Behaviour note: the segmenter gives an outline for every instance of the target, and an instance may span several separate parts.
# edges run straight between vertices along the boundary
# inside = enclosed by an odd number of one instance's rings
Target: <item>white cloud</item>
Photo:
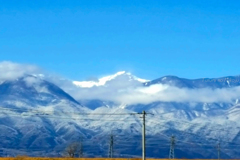
[[[221,102],[231,102],[236,99],[240,97],[240,87],[221,89],[215,89],[215,90],[207,88],[199,89],[177,88],[177,87],[165,85],[158,84],[156,85],[150,86],[149,88],[145,88],[141,87],[133,90],[124,94],[122,94],[116,97],[117,102],[118,101],[122,101],[129,104],[134,104],[138,103],[147,104],[153,102],[159,101],[168,102],[202,102],[206,103]]]
[[[40,70],[39,68],[33,65],[21,64],[11,62],[7,61],[2,61],[4,62],[0,62],[0,81],[11,80],[13,80],[22,76],[26,74],[34,74],[39,72]]]
[[[202,102],[206,103],[219,102],[232,102],[238,98],[240,98],[240,87],[217,89],[213,89],[207,88],[197,89],[179,88],[172,86],[160,84],[153,85],[149,87],[143,86],[141,82],[135,81],[131,81],[125,76],[116,77],[116,78],[110,81],[106,82],[106,84],[102,86],[96,86],[89,88],[80,88],[74,85],[71,81],[66,79],[59,76],[51,75],[40,76],[47,80],[52,82],[74,97],[76,100],[97,99],[106,101],[113,101],[121,103],[132,104],[146,104],[158,101],[169,102]],[[42,72],[39,67],[32,65],[20,64],[4,61],[6,62],[0,62],[0,81],[9,80],[13,80],[22,76],[26,74],[37,74]],[[26,83],[30,85],[39,83],[35,78],[25,78]]]
[[[25,77],[24,80],[26,82],[27,86],[37,85],[41,83],[40,79],[39,79],[35,77]]]
[[[129,104],[147,104],[158,101],[167,102],[201,102],[205,103],[222,102],[232,102],[240,97],[240,87],[229,88],[219,89],[212,89],[208,88],[196,89],[180,88],[173,86],[158,84],[147,87],[142,86],[141,83],[125,81],[123,81],[120,79],[116,79],[105,86],[94,87],[90,88],[75,88],[71,87],[71,91],[64,87],[72,96],[79,100],[84,99],[97,99]]]

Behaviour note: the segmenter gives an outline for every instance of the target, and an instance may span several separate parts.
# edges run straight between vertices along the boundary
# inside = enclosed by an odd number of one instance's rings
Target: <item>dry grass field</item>
[[[141,160],[141,158],[49,158],[33,157],[35,158],[31,157],[20,156],[16,157],[6,157],[0,158],[0,160]],[[168,159],[152,159],[146,158],[146,160],[170,160]],[[196,160],[211,160],[209,159],[193,159]],[[190,160],[188,159],[177,159],[180,160]],[[240,160],[240,159],[230,159],[233,160]]]
[[[130,159],[126,158],[49,158],[35,157],[31,157],[19,156],[17,157],[1,157],[0,160],[141,160],[141,158],[128,158]],[[146,159],[149,160],[158,160],[156,159]],[[164,160],[166,159],[161,159]]]
[[[17,157],[1,157],[0,160],[141,160],[141,158],[128,158],[130,159],[126,158],[47,158],[35,157],[31,157],[19,156]],[[149,160],[158,160],[156,159],[146,159]],[[168,160],[166,159],[161,159],[164,160]]]

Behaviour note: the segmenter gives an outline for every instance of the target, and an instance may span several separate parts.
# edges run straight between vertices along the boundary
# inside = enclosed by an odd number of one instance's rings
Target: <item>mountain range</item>
[[[82,144],[84,157],[104,157],[108,156],[108,152],[110,135],[113,135],[114,143],[114,157],[141,157],[141,140],[142,118],[140,113],[144,110],[148,113],[146,120],[146,143],[147,157],[167,158],[169,153],[170,143],[170,139],[173,134],[176,138],[175,157],[180,158],[217,158],[218,152],[216,145],[220,145],[221,158],[236,158],[240,156],[238,149],[240,145],[240,121],[239,87],[240,85],[239,76],[232,76],[217,78],[186,79],[173,76],[166,76],[153,80],[146,80],[133,75],[130,73],[122,71],[112,75],[95,80],[87,81],[79,81],[61,80],[56,83],[52,80],[43,75],[37,75],[31,74],[22,76],[12,80],[7,80],[0,83],[0,156],[7,156],[25,155],[34,156],[65,156],[67,148],[73,143]]]

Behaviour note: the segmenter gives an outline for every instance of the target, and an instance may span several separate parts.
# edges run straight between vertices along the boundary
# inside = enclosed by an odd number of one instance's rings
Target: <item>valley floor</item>
[[[18,157],[1,157],[0,160],[74,160],[72,159],[77,160],[141,160],[141,158],[50,158],[34,157],[28,157],[20,156]],[[146,160],[169,160],[167,159],[158,159],[146,158]],[[196,160],[215,160],[213,159],[193,159]],[[188,159],[176,159],[179,160],[190,160]],[[240,160],[240,159],[230,159],[233,160]]]

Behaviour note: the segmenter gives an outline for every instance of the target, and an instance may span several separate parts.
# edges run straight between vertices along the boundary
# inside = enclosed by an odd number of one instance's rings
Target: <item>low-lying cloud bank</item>
[[[97,86],[90,88],[82,88],[78,87],[72,83],[72,81],[62,78],[54,76],[45,76],[46,80],[50,81],[57,85],[67,92],[77,100],[86,100],[97,99],[105,101],[112,101],[120,103],[133,104],[148,104],[154,102],[160,101],[167,102],[201,102],[205,103],[222,102],[232,102],[239,98],[240,98],[240,87],[218,89],[214,89],[206,88],[198,89],[178,88],[174,86],[159,84],[153,85],[148,87],[144,86],[140,82],[136,81],[129,81],[125,74],[124,76],[120,76],[102,86]],[[17,64],[10,62],[0,62],[0,81],[9,80],[13,80],[26,74],[37,74],[41,73],[39,67],[32,65]],[[30,85],[34,82],[28,81]]]
[[[11,80],[13,80],[20,77],[24,76],[26,74],[35,74],[40,72],[40,71],[39,67],[33,65],[21,64],[15,63],[8,61],[2,61],[4,62],[0,62],[0,81]]]
[[[154,102],[160,101],[165,102],[200,102],[204,103],[223,102],[232,102],[239,98],[240,98],[240,87],[229,88],[221,89],[210,89],[208,88],[198,89],[178,88],[173,86],[158,84],[148,87],[140,86],[136,87],[120,88],[116,86],[99,87],[87,88],[82,88],[75,91],[71,93],[76,99],[97,99],[109,101],[113,101],[121,103],[132,104],[148,104]]]

